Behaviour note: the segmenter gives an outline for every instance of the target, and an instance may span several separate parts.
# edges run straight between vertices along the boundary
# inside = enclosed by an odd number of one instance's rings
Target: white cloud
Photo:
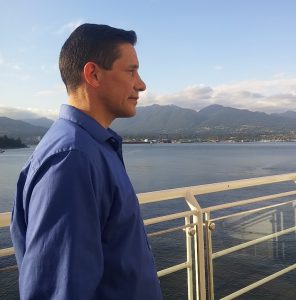
[[[247,109],[253,111],[261,111],[269,113],[276,112],[283,112],[288,110],[292,110],[296,111],[296,77],[294,78],[244,81],[210,87],[205,85],[195,85],[189,86],[180,91],[168,94],[157,94],[150,91],[143,92],[139,101],[139,106],[145,106],[153,104],[168,105],[173,104],[181,107],[199,110],[211,104],[219,104],[241,109]],[[56,118],[58,114],[57,110],[40,109],[32,108],[16,108],[0,107],[0,116],[6,116],[17,119],[30,118],[41,116],[46,116],[50,118]],[[43,103],[52,103],[52,99],[66,99],[67,96],[65,88],[61,83],[51,89],[37,91],[34,98]]]
[[[58,115],[58,111],[54,110],[46,109],[26,108],[14,107],[8,107],[0,106],[0,116],[2,117],[6,117],[18,120],[27,119],[32,119],[36,118],[45,117],[52,119],[56,119]]]
[[[224,69],[224,66],[220,65],[216,65],[215,64],[214,69],[219,71]]]
[[[22,71],[22,67],[19,64],[11,62],[5,61],[1,56],[0,59],[0,66],[7,71],[13,71],[17,72]]]
[[[9,61],[6,59],[4,57],[0,51],[0,63],[1,67],[7,69],[5,70],[21,71],[22,69],[20,65],[20,64],[13,62]]]
[[[18,71],[20,71],[22,68],[17,64],[11,64],[10,67],[15,70]]]
[[[69,34],[73,31],[84,22],[81,20],[75,20],[77,21],[73,21],[66,23],[68,24],[65,24],[59,28],[56,32],[58,34]]]
[[[41,65],[40,67],[41,71],[44,71],[42,72],[49,74],[47,73],[57,72],[59,70],[58,65],[58,63],[51,64],[47,64],[45,63]]]
[[[59,84],[50,89],[40,90],[36,92],[35,96],[38,97],[51,96],[49,97],[58,95],[63,94],[65,93],[66,89],[63,84]]]
[[[265,80],[254,80],[238,82],[227,84],[219,85],[212,87],[201,85],[196,85],[187,87],[183,90],[175,93],[159,95],[146,91],[140,99],[139,105],[149,105],[155,103],[163,105],[174,104],[183,107],[198,110],[204,107],[215,103],[236,108],[263,111],[268,113],[275,112],[283,112],[288,110],[292,110],[296,111],[296,78],[277,78],[279,79]]]
[[[172,104],[182,107],[186,108],[190,108],[198,110],[210,104],[211,102],[212,88],[202,85],[194,85],[187,87],[182,91],[171,94],[158,95],[149,92],[145,92],[140,99],[139,105],[149,105],[155,103],[163,105],[167,105]]]
[[[15,80],[26,81],[30,79],[31,79],[31,75],[27,74],[23,67],[23,64],[14,61],[10,61],[4,58],[2,54],[0,52],[0,69],[1,71],[0,76],[3,78],[8,79],[6,78],[11,78]]]
[[[36,93],[36,96],[51,96],[55,94],[57,92],[54,90],[47,89],[49,90],[41,90]]]
[[[283,72],[280,72],[275,74],[274,73],[273,78],[278,79],[283,79],[287,77],[287,73]]]
[[[291,110],[296,110],[295,92],[296,90],[296,78],[285,78],[287,79],[257,80],[239,82],[227,85],[219,85],[214,88],[213,98],[216,102],[238,108],[244,108],[252,110],[258,110],[268,112],[273,112]]]

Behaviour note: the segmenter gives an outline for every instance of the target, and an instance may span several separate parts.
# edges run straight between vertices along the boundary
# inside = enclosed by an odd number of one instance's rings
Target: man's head
[[[103,127],[108,127],[115,118],[122,117],[132,117],[136,112],[136,108],[139,92],[143,91],[147,88],[138,73],[139,64],[136,52],[134,48],[136,41],[136,35],[134,31],[127,31],[110,27],[106,25],[84,24],[77,28],[69,37],[62,48],[60,56],[60,70],[62,78],[66,86],[69,96],[70,105],[71,104],[87,113],[97,120]]]
[[[95,63],[105,70],[110,70],[114,61],[120,56],[119,45],[124,43],[128,43],[134,46],[136,44],[137,38],[135,31],[128,31],[111,27],[107,25],[89,24],[83,24],[74,30],[64,44],[61,50],[59,60],[59,66],[62,79],[66,86],[68,92],[75,91],[78,86],[82,83],[82,74],[85,64],[90,61]]]

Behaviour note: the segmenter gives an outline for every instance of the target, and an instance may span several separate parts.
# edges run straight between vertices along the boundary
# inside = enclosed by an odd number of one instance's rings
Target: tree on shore
[[[7,137],[5,134],[4,136],[0,136],[0,148],[21,148],[26,147],[26,145],[22,143],[21,139],[19,137],[16,139]]]

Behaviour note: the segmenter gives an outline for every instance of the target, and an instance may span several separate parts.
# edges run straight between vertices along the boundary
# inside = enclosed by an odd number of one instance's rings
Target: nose
[[[142,92],[140,91],[145,91],[146,89],[146,85],[144,81],[143,81],[139,75],[138,76],[138,80],[137,80],[135,88],[136,90]]]

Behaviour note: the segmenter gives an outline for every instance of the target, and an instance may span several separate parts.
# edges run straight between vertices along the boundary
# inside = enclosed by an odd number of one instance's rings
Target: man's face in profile
[[[115,118],[122,117],[131,117],[135,115],[137,102],[139,97],[139,92],[145,90],[146,86],[138,74],[139,64],[135,49],[130,43],[124,43],[119,46],[120,55],[119,58],[114,61],[111,70],[103,70],[100,86],[100,98],[105,108],[105,111],[110,114],[110,119],[114,120]]]

